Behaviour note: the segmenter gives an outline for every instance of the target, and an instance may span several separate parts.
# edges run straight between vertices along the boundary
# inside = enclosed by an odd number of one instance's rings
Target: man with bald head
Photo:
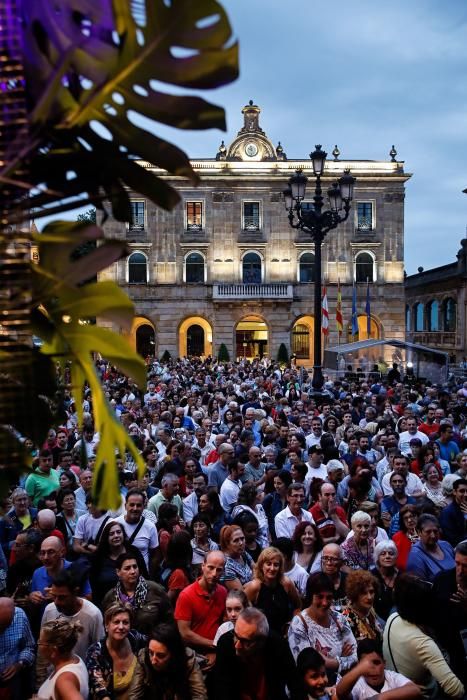
[[[52,580],[65,568],[71,567],[71,563],[65,559],[65,548],[61,540],[55,536],[51,536],[44,539],[40,547],[39,557],[43,565],[34,571],[31,583],[31,591],[29,597],[30,602],[36,605],[44,606],[50,602],[50,588],[52,584]],[[81,595],[87,598],[91,598],[91,588],[88,580],[86,579],[81,588]]]
[[[209,469],[208,478],[208,486],[210,490],[214,490],[220,493],[220,489],[228,474],[227,464],[234,458],[234,448],[232,444],[224,442],[218,447],[219,460]]]
[[[0,687],[9,691],[9,697],[14,698],[30,697],[30,689],[28,681],[30,676],[29,669],[33,665],[35,657],[35,643],[26,614],[21,608],[15,607],[13,599],[0,597]]]

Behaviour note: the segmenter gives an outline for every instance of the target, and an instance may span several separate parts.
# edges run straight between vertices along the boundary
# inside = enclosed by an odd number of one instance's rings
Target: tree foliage
[[[281,343],[278,350],[277,357],[278,362],[282,364],[287,364],[289,360],[289,356],[287,348],[284,343]]]
[[[197,89],[213,88],[233,80],[238,74],[238,51],[226,13],[217,0],[170,0],[141,0],[137,3],[126,0],[62,0],[59,4],[45,0],[29,0],[18,5],[15,0],[6,0],[8,17],[16,17],[15,34],[20,26],[24,79],[12,77],[6,61],[0,67],[0,75],[8,90],[26,89],[28,129],[11,127],[6,151],[0,153],[0,196],[8,205],[0,223],[0,254],[4,265],[15,261],[25,267],[24,248],[19,252],[9,250],[12,228],[25,220],[33,209],[35,220],[89,204],[107,215],[107,201],[116,220],[131,221],[129,189],[170,210],[180,198],[174,189],[143,166],[148,163],[197,183],[186,153],[135,123],[135,114],[182,129],[225,128],[224,110],[198,97],[165,94],[157,88],[156,82]],[[91,388],[95,421],[100,437],[94,485],[101,507],[116,506],[119,490],[114,455],[131,451],[139,467],[144,467],[134,447],[107,404],[94,368],[94,354],[100,354],[143,387],[146,367],[121,335],[88,324],[90,317],[101,316],[127,329],[134,316],[134,306],[113,282],[90,282],[100,271],[128,253],[125,241],[105,239],[90,210],[76,222],[55,221],[33,237],[39,248],[39,265],[33,264],[15,301],[33,321],[34,333],[43,340],[40,359],[30,346],[17,344],[14,338],[2,356],[7,370],[2,378],[0,407],[10,406],[10,415],[0,410],[0,443],[3,455],[15,455],[15,464],[28,464],[18,436],[30,436],[40,445],[53,419],[54,364],[71,361],[73,394],[79,411],[85,384]],[[44,385],[33,401],[28,382],[35,368],[40,369]],[[6,49],[18,64],[16,35]],[[0,314],[7,307],[0,296]],[[21,363],[12,354],[21,350]]]
[[[229,362],[230,358],[228,350],[225,344],[221,342],[218,353],[218,360],[221,362]]]

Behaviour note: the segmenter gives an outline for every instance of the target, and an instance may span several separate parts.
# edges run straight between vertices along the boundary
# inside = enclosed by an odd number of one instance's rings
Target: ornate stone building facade
[[[467,337],[466,311],[467,307],[467,239],[463,239],[457,255],[457,261],[450,264],[427,270],[420,268],[417,274],[407,276],[405,281],[406,299],[406,334],[407,340],[443,350],[449,353],[452,361],[459,361],[466,355]]]
[[[260,108],[251,102],[242,109],[244,125],[228,147],[222,142],[216,157],[192,160],[193,169],[202,177],[197,189],[180,177],[173,177],[147,164],[148,169],[167,179],[180,192],[181,202],[172,212],[164,211],[132,192],[133,221],[130,227],[110,219],[105,226],[107,235],[126,239],[132,252],[128,259],[117,262],[102,277],[116,280],[131,295],[137,310],[131,337],[140,353],[161,356],[167,349],[173,356],[217,354],[224,343],[231,358],[268,355],[275,358],[281,343],[306,366],[313,364],[313,306],[314,246],[299,232],[290,228],[282,194],[291,175],[300,167],[310,178],[310,191],[314,181],[310,160],[289,160],[279,142],[276,148],[260,126]],[[352,302],[352,285],[356,283],[360,339],[367,338],[365,309],[367,278],[371,288],[371,336],[404,338],[404,186],[410,175],[404,172],[403,163],[393,159],[386,161],[340,161],[337,146],[325,166],[323,192],[348,168],[357,179],[350,218],[329,234],[323,248],[323,274],[327,288],[330,318],[330,345],[338,342],[335,314],[338,280],[341,286],[344,326],[343,341],[347,342]],[[313,206],[311,193],[308,206]]]

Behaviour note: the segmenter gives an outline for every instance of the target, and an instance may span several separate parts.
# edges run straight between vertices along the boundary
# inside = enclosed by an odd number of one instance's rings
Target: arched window
[[[128,282],[131,284],[146,284],[148,280],[147,267],[147,257],[143,253],[135,252],[128,257]]]
[[[301,255],[299,259],[299,283],[311,283],[315,281],[315,257],[313,253],[306,252]]]
[[[136,331],[136,349],[139,354],[144,357],[153,356],[155,355],[155,332],[153,327],[147,323],[139,326]]]
[[[424,330],[424,304],[420,302],[415,304],[414,311],[414,329],[417,333]]]
[[[308,359],[310,352],[310,332],[308,326],[298,322],[293,328],[292,333],[292,353],[295,354],[297,359]]]
[[[254,252],[249,252],[244,255],[242,262],[242,278],[244,284],[261,284],[262,280],[262,271],[261,258],[259,254]]]
[[[187,330],[187,355],[190,357],[198,357],[204,354],[205,335],[204,330],[199,324],[192,324]]]
[[[406,305],[405,313],[406,315],[406,331],[411,331],[411,310],[410,306]]]
[[[185,259],[185,279],[186,283],[191,283],[202,284],[205,280],[205,260],[203,254],[196,252],[188,254]]]
[[[457,306],[455,299],[449,298],[444,301],[443,306],[443,330],[447,332],[455,332],[456,328],[456,324]]]
[[[355,281],[358,283],[366,283],[367,279],[370,283],[375,281],[374,269],[375,265],[374,264],[375,260],[372,254],[365,252],[361,252],[356,255],[355,262]]]
[[[439,303],[435,300],[433,300],[429,302],[428,301],[426,314],[427,322],[427,331],[439,331]]]

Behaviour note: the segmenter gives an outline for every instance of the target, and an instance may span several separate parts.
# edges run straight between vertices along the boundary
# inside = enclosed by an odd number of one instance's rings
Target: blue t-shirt
[[[31,583],[31,592],[40,591],[43,595],[46,589],[52,585],[52,579],[43,565],[34,571]],[[87,577],[81,586],[80,593],[81,596],[85,596],[91,594],[91,586]],[[64,560],[64,568],[66,569],[71,566],[71,562]]]

